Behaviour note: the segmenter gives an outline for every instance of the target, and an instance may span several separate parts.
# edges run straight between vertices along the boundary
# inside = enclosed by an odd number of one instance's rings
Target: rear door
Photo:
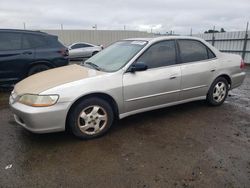
[[[180,66],[176,62],[176,48],[174,40],[168,40],[154,44],[139,57],[136,62],[143,62],[148,66],[148,70],[132,73],[128,72],[123,75],[123,86],[125,110],[126,112],[140,110],[143,108],[150,108],[156,106],[158,106],[177,101],[179,100],[179,96],[181,76]]]
[[[22,39],[23,35],[22,33],[14,32],[0,32],[0,81],[0,85],[5,84],[10,84],[14,83],[25,76],[26,72],[27,63],[34,58],[34,50],[32,49],[24,49],[23,47],[23,43]]]
[[[205,45],[201,42],[197,40],[185,39],[180,39],[176,41],[178,41],[178,45],[180,61],[180,65],[182,77],[181,84],[181,94],[180,99],[182,100],[194,98],[204,96],[206,96],[208,90],[214,74],[215,68],[215,64],[216,58],[212,51]]]

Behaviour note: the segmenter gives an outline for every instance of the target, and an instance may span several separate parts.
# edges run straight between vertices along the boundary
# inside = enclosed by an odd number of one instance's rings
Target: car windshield
[[[113,44],[102,51],[98,53],[94,56],[88,59],[83,65],[90,66],[98,70],[109,72],[113,72],[118,70],[122,68],[126,63],[138,53],[147,43],[146,41],[138,40],[123,40],[125,41],[120,41]]]

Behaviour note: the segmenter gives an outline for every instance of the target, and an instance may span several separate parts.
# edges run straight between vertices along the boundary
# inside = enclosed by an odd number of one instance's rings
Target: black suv
[[[12,85],[24,78],[28,76],[51,68],[63,66],[69,64],[68,55],[68,49],[59,42],[57,36],[50,35],[46,33],[38,31],[18,30],[4,29],[0,29],[0,87]]]

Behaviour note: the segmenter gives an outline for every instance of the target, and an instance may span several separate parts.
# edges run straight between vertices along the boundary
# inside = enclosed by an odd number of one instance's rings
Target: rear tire
[[[68,119],[68,125],[72,133],[77,137],[81,139],[91,139],[99,137],[103,135],[109,130],[113,123],[114,119],[114,113],[109,103],[104,100],[100,98],[95,97],[91,97],[83,100],[78,103],[73,109],[70,113]]]
[[[28,72],[28,76],[30,76],[37,73],[50,69],[50,67],[46,65],[42,64],[38,64],[40,65],[36,65],[32,66]]]
[[[218,77],[212,84],[207,95],[206,101],[207,101],[209,105],[214,106],[218,106],[222,104],[225,100],[228,94],[229,86],[228,82],[225,78],[221,77]]]

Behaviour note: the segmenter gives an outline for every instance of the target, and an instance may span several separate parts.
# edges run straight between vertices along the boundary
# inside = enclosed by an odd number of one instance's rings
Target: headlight
[[[18,101],[23,104],[30,106],[37,107],[45,107],[54,105],[57,101],[59,97],[58,95],[37,95],[29,94],[25,94],[21,96]]]

